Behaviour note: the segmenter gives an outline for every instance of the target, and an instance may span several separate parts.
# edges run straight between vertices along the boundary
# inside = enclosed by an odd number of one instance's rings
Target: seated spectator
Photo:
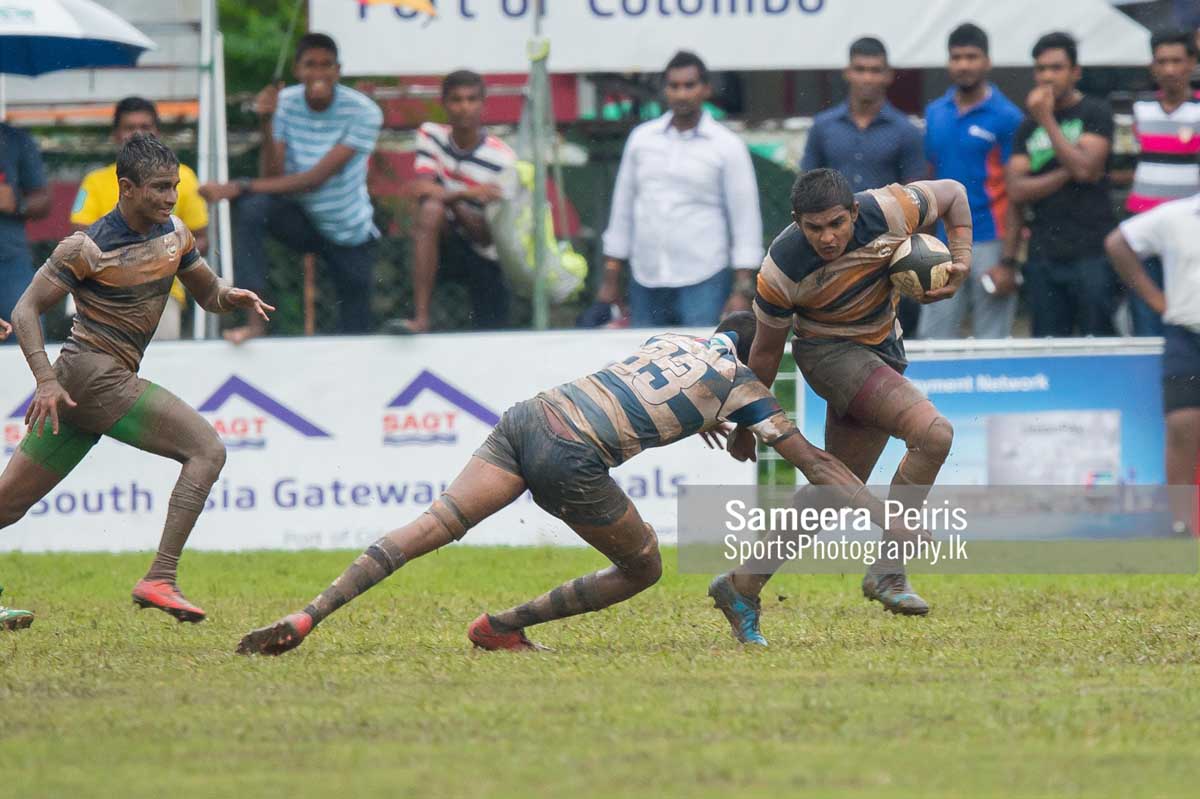
[[[1116,293],[1115,278],[1104,255],[1103,238],[1115,223],[1109,196],[1106,170],[1114,127],[1111,111],[1105,104],[1084,96],[1075,88],[1081,77],[1076,42],[1069,34],[1053,32],[1040,38],[1033,50],[1036,86],[1025,101],[1029,113],[1016,132],[1013,155],[1009,163],[1007,185],[1010,201],[1032,209],[1033,217],[1030,224],[1029,261],[1024,269],[1034,337],[1082,335],[1108,336],[1114,333],[1112,321]]]
[[[485,206],[512,194],[516,156],[512,149],[481,126],[486,89],[481,75],[462,69],[448,75],[442,83],[441,98],[449,124],[425,123],[418,130],[415,168],[418,178],[406,192],[417,201],[413,233],[413,274],[414,318],[400,322],[401,328],[416,333],[429,331],[431,324],[430,307],[436,280],[449,278],[466,285],[471,303],[471,327],[478,330],[501,329],[508,326],[511,292],[500,267],[497,250],[484,213]]]
[[[0,318],[10,317],[12,309],[29,284],[34,274],[32,258],[25,232],[26,220],[43,218],[49,213],[51,202],[40,153],[32,137],[25,131],[0,123]]]
[[[755,293],[755,274],[763,256],[762,227],[756,178],[748,148],[738,136],[712,118],[703,105],[711,94],[708,71],[700,57],[683,50],[670,59],[664,74],[665,99],[671,111],[634,129],[626,142],[616,180],[609,224],[604,234],[605,276],[596,300],[606,305],[618,302],[623,264],[628,260],[633,275],[628,288],[632,327],[705,326],[715,324],[724,311],[748,310]]]
[[[76,230],[85,230],[116,207],[119,195],[115,161],[107,166],[88,173],[80,185],[71,214],[70,220]],[[199,183],[196,173],[189,167],[181,163],[179,169],[178,199],[173,212],[193,232],[199,253],[207,250],[208,209],[206,203],[199,193]],[[135,134],[141,132],[159,137],[159,119],[156,106],[146,99],[132,95],[119,101],[114,109],[112,139],[117,151]],[[175,340],[180,338],[182,310],[186,307],[186,295],[180,282],[176,279],[171,290],[172,301],[168,302],[154,336],[154,340]]]
[[[258,294],[267,294],[267,233],[294,252],[317,252],[330,268],[338,303],[336,329],[340,333],[365,333],[371,329],[371,299],[378,232],[367,187],[368,158],[374,149],[382,124],[382,111],[369,97],[340,83],[337,44],[326,34],[308,33],[299,40],[293,69],[299,84],[291,87],[267,86],[255,100],[263,136],[259,178],[220,184],[205,184],[200,191],[209,201],[233,200],[235,269],[239,285]],[[225,337],[236,344],[265,332],[265,324],[251,315],[246,326],[227,331]]]

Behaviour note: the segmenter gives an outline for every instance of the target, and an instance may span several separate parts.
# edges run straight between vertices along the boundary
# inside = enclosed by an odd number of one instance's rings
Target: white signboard
[[[632,352],[648,335],[646,331],[563,332],[257,341],[239,349],[221,342],[152,344],[141,372],[202,412],[219,431],[229,451],[228,462],[188,547],[221,550],[361,547],[421,514],[463,467],[507,407],[544,389],[581,376]],[[178,465],[105,438],[70,476],[20,522],[0,532],[0,551],[91,550],[143,550],[156,548]],[[676,494],[679,483],[752,484],[755,468],[708,448],[696,437],[669,447],[647,451],[612,473],[664,540],[673,540],[676,527]],[[527,495],[469,532],[465,544],[578,544],[571,530],[538,508]],[[5,463],[23,434],[22,417],[33,383],[18,347],[0,347],[0,420],[4,433],[0,465]]]
[[[1084,64],[1143,65],[1149,62],[1149,32],[1101,0],[736,0],[546,0],[542,31],[553,43],[549,63],[553,72],[658,71],[679,48],[697,51],[714,70],[841,69],[851,42],[864,35],[878,35],[888,47],[892,63],[901,67],[937,67],[946,64],[946,37],[955,26],[970,20],[991,33],[991,55],[996,66],[1029,65],[1032,45],[1044,32],[1067,30],[1080,40],[1080,58]],[[438,14],[432,17],[384,0],[310,0],[310,29],[330,34],[339,42],[344,73],[352,75],[426,74],[469,68],[482,72],[527,72],[534,0],[433,0]]]

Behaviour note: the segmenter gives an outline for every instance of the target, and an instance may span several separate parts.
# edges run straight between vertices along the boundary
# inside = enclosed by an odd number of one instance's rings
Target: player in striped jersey
[[[917,388],[902,375],[907,365],[900,327],[896,319],[897,295],[886,271],[894,248],[915,232],[942,218],[954,262],[948,286],[925,294],[924,303],[951,298],[969,273],[972,249],[972,217],[964,186],[953,180],[920,181],[904,186],[895,184],[854,194],[845,178],[835,171],[822,168],[801,174],[792,190],[793,223],[774,239],[759,274],[755,310],[759,325],[748,364],[765,386],[773,385],[790,328],[794,330],[792,353],[807,383],[828,402],[825,446],[865,483],[890,436],[903,440],[909,449],[893,477],[891,498],[919,507],[951,448],[952,426]],[[894,612],[916,615],[927,613],[930,606],[910,588],[902,564],[877,561],[863,580],[863,593]],[[742,598],[756,598],[770,576],[739,570],[724,578]],[[750,430],[738,430],[730,450],[739,459],[753,457],[755,447]]]
[[[303,610],[244,636],[237,651],[244,654],[279,654],[299,645],[317,623],[409,561],[461,538],[475,525],[519,498],[528,489],[539,506],[563,521],[613,562],[612,567],[578,578],[526,603],[498,614],[480,616],[469,626],[468,639],[484,649],[536,649],[523,632],[528,626],[601,609],[629,598],[655,583],[662,572],[656,535],[608,472],[644,449],[669,445],[697,432],[715,431],[726,421],[737,424],[774,448],[817,485],[845,486],[846,504],[871,507],[874,518],[883,520],[863,486],[845,465],[805,440],[766,387],[745,366],[757,328],[752,313],[742,312],[728,316],[708,340],[673,333],[652,337],[634,354],[593,374],[542,393],[509,409],[460,475],[423,516],[373,543],[334,583]],[[740,614],[734,623],[749,637],[757,636],[757,614]]]

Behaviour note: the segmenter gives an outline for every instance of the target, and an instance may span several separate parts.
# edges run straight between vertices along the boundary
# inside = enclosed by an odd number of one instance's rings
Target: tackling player
[[[207,312],[223,314],[242,307],[265,318],[272,309],[251,292],[222,285],[195,248],[193,234],[171,211],[176,203],[179,164],[174,152],[155,138],[138,133],[124,145],[116,161],[120,195],[117,207],[90,227],[63,240],[35,276],[13,311],[13,329],[38,384],[24,419],[30,429],[0,476],[0,530],[18,521],[81,461],[103,435],[182,463],[182,471],[169,500],[164,530],[156,557],[131,595],[138,606],[159,608],[181,621],[200,622],[206,614],[183,597],[175,583],[178,558],[225,460],[225,449],[209,422],[168,391],[137,376],[140,361],[158,323],[176,275]],[[79,307],[70,335],[53,367],[45,352],[39,317],[70,293]]]
[[[952,426],[903,374],[908,364],[895,311],[898,297],[887,272],[894,249],[912,234],[941,218],[945,224],[953,262],[947,286],[925,294],[924,303],[952,297],[967,276],[971,264],[972,218],[964,186],[953,180],[922,181],[853,193],[845,178],[834,170],[816,169],[801,174],[792,189],[793,223],[775,239],[759,273],[755,309],[759,327],[748,364],[760,381],[769,388],[776,377],[790,327],[795,331],[791,352],[806,381],[828,403],[824,447],[866,483],[890,436],[906,442],[907,452],[894,475],[890,498],[920,507],[951,448]],[[894,612],[922,616],[930,607],[910,586],[902,564],[877,561],[862,580],[863,594]],[[752,574],[744,567],[716,578],[709,589],[720,610],[745,618],[733,628],[757,629],[758,595],[771,575]],[[750,430],[738,429],[729,442],[730,452],[740,460],[755,458],[755,444]]]
[[[726,316],[712,338],[698,340],[681,334],[656,335],[631,356],[589,376],[551,389],[510,408],[449,488],[421,517],[372,544],[339,578],[304,609],[242,637],[238,653],[278,655],[299,645],[318,623],[410,561],[462,538],[469,529],[516,500],[528,489],[539,506],[562,521],[613,562],[611,567],[576,579],[503,613],[480,615],[468,628],[468,639],[481,649],[537,650],[523,631],[530,626],[601,609],[629,598],[657,582],[662,570],[656,535],[608,472],[645,449],[671,444],[697,432],[711,433],[727,420],[743,426],[801,470],[812,484],[844,486],[848,505],[871,507],[873,518],[882,520],[882,507],[842,463],[806,441],[765,386],[745,366],[755,334],[755,317],[748,311]]]

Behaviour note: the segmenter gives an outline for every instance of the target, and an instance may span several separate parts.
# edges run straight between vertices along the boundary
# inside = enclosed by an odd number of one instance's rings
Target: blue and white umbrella
[[[155,46],[151,40],[119,16],[90,0],[0,0],[0,73],[33,76],[66,69],[134,66],[142,53]]]

